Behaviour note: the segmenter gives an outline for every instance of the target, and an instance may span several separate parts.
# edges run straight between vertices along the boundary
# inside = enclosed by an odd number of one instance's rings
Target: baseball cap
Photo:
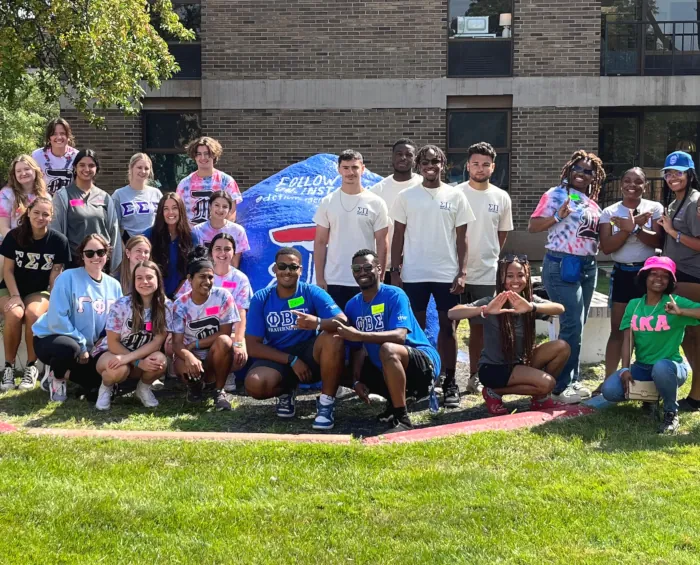
[[[690,169],[695,169],[695,164],[690,154],[682,151],[675,151],[667,156],[663,169],[664,170],[670,169],[684,172]]]
[[[652,256],[645,261],[644,265],[639,272],[652,269],[662,269],[668,271],[672,276],[674,281],[676,281],[676,264],[671,258],[667,257],[663,257]]]

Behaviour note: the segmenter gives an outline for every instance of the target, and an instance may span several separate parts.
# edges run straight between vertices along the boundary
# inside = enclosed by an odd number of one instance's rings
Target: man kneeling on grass
[[[273,268],[278,284],[259,291],[252,298],[247,316],[246,339],[248,355],[255,360],[245,378],[245,387],[248,395],[256,399],[277,398],[277,416],[284,418],[294,417],[296,388],[299,382],[308,383],[322,381],[322,393],[319,399],[313,429],[330,430],[334,425],[335,397],[344,369],[344,341],[334,338],[335,326],[334,321],[346,322],[346,317],[327,292],[319,287],[298,281],[302,272],[301,255],[295,248],[285,247],[277,252]]]
[[[355,391],[362,400],[369,403],[369,393],[379,394],[389,400],[386,410],[378,416],[379,420],[390,424],[395,431],[414,429],[406,409],[407,393],[418,397],[427,396],[431,384],[440,371],[440,357],[436,349],[431,345],[412,312],[408,297],[401,288],[380,283],[381,267],[375,252],[364,248],[353,255],[352,264],[353,275],[362,292],[349,300],[345,309],[351,325],[347,327],[337,322],[338,336],[355,343],[350,361]]]

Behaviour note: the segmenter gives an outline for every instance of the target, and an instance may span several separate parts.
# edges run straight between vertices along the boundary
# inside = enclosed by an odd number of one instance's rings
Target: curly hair
[[[593,153],[589,153],[582,149],[576,151],[572,154],[570,159],[562,168],[560,178],[562,185],[568,185],[573,166],[580,160],[590,160],[594,168],[593,180],[590,186],[590,194],[587,196],[596,202],[606,177],[606,173],[601,159]]]

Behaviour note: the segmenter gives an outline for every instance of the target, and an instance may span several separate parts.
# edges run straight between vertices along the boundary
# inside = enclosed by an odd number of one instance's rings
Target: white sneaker
[[[465,391],[468,394],[477,394],[481,393],[483,386],[480,382],[478,372],[474,373],[476,374],[471,375],[468,379]]]
[[[165,386],[165,384],[159,378],[152,383],[151,384],[151,388],[153,391],[157,391],[162,390]]]
[[[21,390],[34,390],[38,378],[39,372],[38,367],[34,364],[32,365],[27,365],[24,370],[22,378],[18,388]]]
[[[59,402],[64,402],[67,398],[67,390],[66,383],[65,379],[58,379],[54,377],[52,372],[49,377],[49,397],[50,401]]]
[[[224,388],[224,392],[232,393],[236,391],[236,377],[234,373],[230,373],[227,378]]]
[[[563,391],[559,394],[551,393],[551,398],[555,401],[564,404],[575,404],[579,403],[584,399],[576,392],[571,385]]]
[[[15,389],[15,374],[14,367],[6,365],[3,372],[2,378],[0,382],[0,392],[6,392]]]
[[[152,391],[151,386],[139,380],[135,392],[136,397],[139,399],[146,408],[152,408],[157,407],[159,403]]]
[[[113,385],[107,386],[101,383],[98,393],[98,397],[95,405],[96,409],[105,411],[110,409],[111,405],[111,400],[113,389]]]
[[[572,382],[571,388],[584,400],[590,399],[592,396],[592,392],[579,381]]]

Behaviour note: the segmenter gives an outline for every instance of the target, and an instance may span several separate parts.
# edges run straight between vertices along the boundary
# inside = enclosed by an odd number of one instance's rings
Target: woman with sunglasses
[[[597,279],[597,261],[600,209],[597,203],[597,198],[606,175],[601,161],[595,154],[580,150],[574,153],[561,171],[560,184],[548,190],[542,197],[529,222],[529,233],[548,231],[545,256],[542,269],[544,285],[550,298],[564,306],[565,311],[560,317],[560,338],[571,346],[571,356],[558,378],[552,396],[554,400],[567,404],[577,403],[590,397],[592,392],[581,384],[580,357],[583,332]]]
[[[66,400],[66,380],[77,383],[91,395],[96,394],[101,382],[101,377],[96,368],[97,359],[88,354],[105,329],[109,308],[123,295],[118,281],[102,272],[109,258],[110,247],[108,241],[99,234],[90,234],[80,244],[76,252],[80,266],[64,272],[57,277],[52,291],[48,311],[39,318],[32,328],[34,335],[34,346],[39,360],[51,367],[51,372],[42,382],[42,387],[48,392],[50,401],[62,402]]]
[[[621,356],[623,334],[619,327],[626,308],[630,300],[641,297],[645,292],[635,284],[637,275],[647,259],[655,254],[655,249],[663,246],[663,230],[656,228],[656,222],[663,214],[663,206],[659,203],[642,198],[648,185],[645,173],[641,168],[635,167],[625,172],[620,181],[623,200],[603,209],[600,220],[600,247],[603,252],[610,255],[614,262],[611,278],[609,302],[611,309],[611,331],[607,344],[605,357],[606,375],[612,375],[618,368]]]
[[[696,302],[700,302],[700,210],[697,206],[700,202],[700,188],[694,162],[690,155],[682,151],[676,151],[667,156],[663,170],[663,189],[665,200],[669,204],[666,212],[657,223],[665,231],[664,255],[672,259],[676,266],[677,294]],[[687,397],[680,402],[680,409],[686,411],[700,411],[700,327],[688,327],[682,345],[693,375],[692,385]]]
[[[483,386],[482,394],[491,415],[504,415],[510,411],[502,403],[502,395],[531,395],[531,410],[540,410],[556,407],[558,403],[549,396],[555,386],[557,378],[569,358],[570,348],[566,342],[560,339],[536,346],[535,333],[535,318],[545,316],[561,315],[565,308],[560,304],[545,300],[533,294],[528,259],[523,255],[508,255],[498,263],[495,298],[485,297],[471,304],[456,306],[450,310],[449,316],[451,320],[472,319],[482,322],[484,327],[484,346],[479,363],[479,375]]]

